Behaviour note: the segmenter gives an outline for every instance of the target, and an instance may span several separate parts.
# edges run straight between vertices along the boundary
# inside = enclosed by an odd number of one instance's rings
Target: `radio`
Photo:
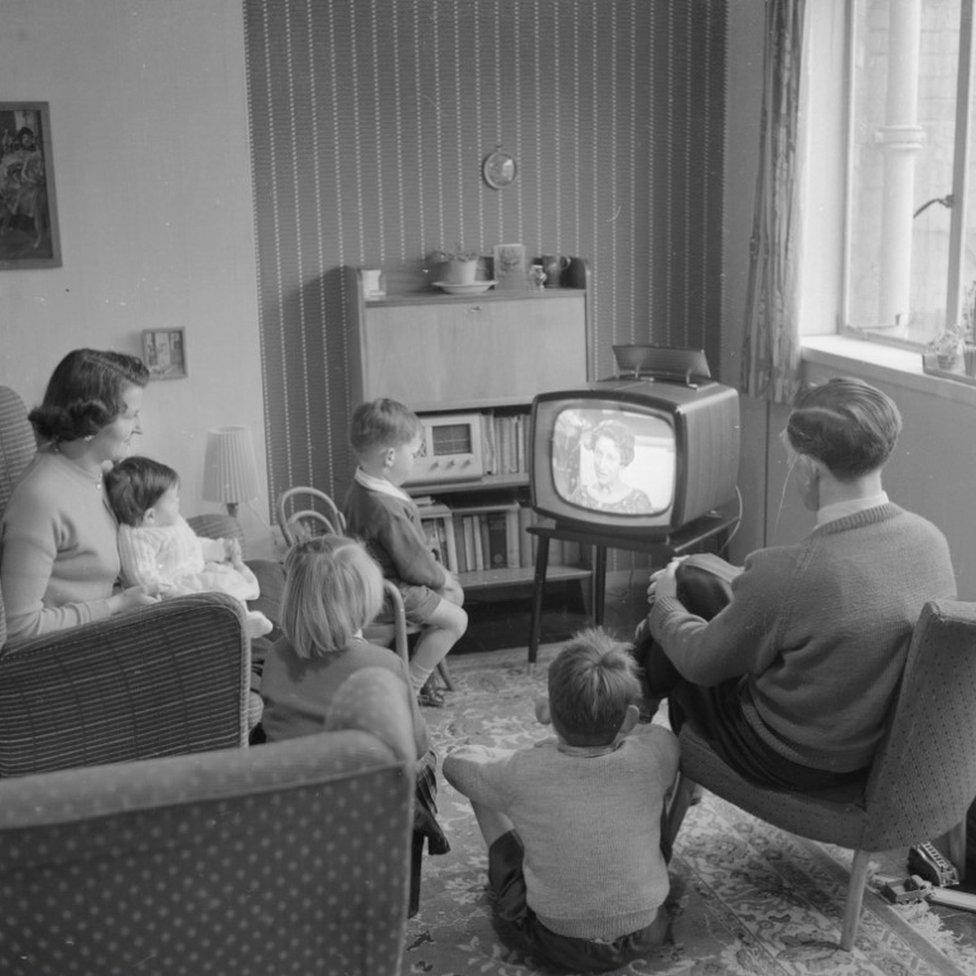
[[[415,456],[414,469],[406,485],[414,485],[445,481],[458,481],[479,480],[485,473],[483,450],[483,416],[477,413],[420,414],[422,429],[420,446]]]

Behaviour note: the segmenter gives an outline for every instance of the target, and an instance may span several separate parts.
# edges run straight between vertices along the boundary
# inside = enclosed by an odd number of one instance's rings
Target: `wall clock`
[[[515,179],[517,172],[516,162],[512,154],[499,149],[488,154],[483,160],[482,169],[485,182],[494,189],[501,189],[511,184]]]

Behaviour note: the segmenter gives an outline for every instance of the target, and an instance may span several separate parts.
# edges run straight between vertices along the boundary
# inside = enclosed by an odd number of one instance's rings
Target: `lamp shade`
[[[202,495],[205,500],[225,503],[236,510],[237,503],[252,500],[258,496],[258,480],[251,432],[249,428],[240,425],[208,429],[205,458]]]

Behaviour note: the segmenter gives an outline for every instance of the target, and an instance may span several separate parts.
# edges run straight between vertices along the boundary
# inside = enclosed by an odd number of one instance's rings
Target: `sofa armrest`
[[[224,594],[206,593],[180,597],[75,628],[35,638],[0,652],[0,777],[81,766],[241,746],[246,743],[250,653],[241,605]]]

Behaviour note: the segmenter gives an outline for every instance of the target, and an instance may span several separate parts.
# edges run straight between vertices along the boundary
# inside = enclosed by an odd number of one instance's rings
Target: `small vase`
[[[444,270],[444,282],[452,284],[470,284],[475,281],[478,265],[477,259],[465,260],[451,259],[446,262]]]

